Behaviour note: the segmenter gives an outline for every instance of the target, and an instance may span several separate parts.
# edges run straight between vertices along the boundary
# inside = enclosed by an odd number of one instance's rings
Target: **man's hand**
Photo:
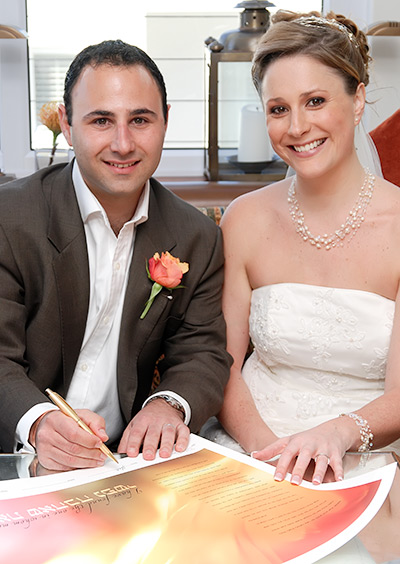
[[[30,442],[36,449],[39,463],[45,468],[50,470],[65,471],[75,469],[102,466],[107,457],[99,449],[101,443],[109,439],[105,431],[105,423],[102,417],[88,410],[76,410],[83,421],[91,428],[95,436],[80,428],[74,420],[57,410],[48,412],[34,423],[30,436]]]
[[[177,452],[182,452],[187,449],[190,433],[189,428],[183,423],[182,414],[161,398],[157,398],[150,402],[134,417],[125,430],[118,448],[118,453],[125,453],[131,457],[137,457],[142,446],[143,459],[148,460],[154,460],[158,447],[160,447],[159,454],[161,458],[167,458],[171,456],[174,446]]]

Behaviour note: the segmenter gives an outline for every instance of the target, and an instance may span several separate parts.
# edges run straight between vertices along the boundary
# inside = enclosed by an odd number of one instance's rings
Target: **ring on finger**
[[[317,462],[318,457],[322,456],[326,457],[327,461],[327,465],[331,464],[330,463],[330,457],[325,453],[320,453],[316,454],[314,458],[315,462]]]
[[[165,423],[162,427],[163,428],[171,427],[172,428],[175,430],[175,426],[173,424],[169,423]]]

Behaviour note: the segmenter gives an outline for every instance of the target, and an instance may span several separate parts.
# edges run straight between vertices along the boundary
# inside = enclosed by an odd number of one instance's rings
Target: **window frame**
[[[0,165],[2,172],[20,177],[28,175],[37,170],[35,151],[31,149],[30,124],[29,63],[28,41],[24,39],[5,39],[0,41],[0,144],[1,156]],[[202,176],[204,165],[204,149],[164,149],[160,166],[156,172],[156,176]],[[26,0],[13,0],[13,2],[0,2],[0,22],[26,30],[27,14]],[[364,22],[367,14],[372,14],[377,7],[377,0],[368,0],[364,3],[360,3],[356,0],[346,0],[346,10],[354,19],[358,18]],[[324,0],[323,5],[325,11],[333,10],[338,11],[343,8],[343,0]]]

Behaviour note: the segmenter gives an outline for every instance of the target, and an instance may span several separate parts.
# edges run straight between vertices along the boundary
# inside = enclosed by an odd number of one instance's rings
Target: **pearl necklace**
[[[311,233],[304,219],[304,215],[299,206],[296,196],[296,176],[294,176],[288,191],[288,199],[290,214],[296,228],[296,232],[300,235],[303,241],[307,242],[319,249],[323,248],[327,251],[338,246],[343,247],[343,241],[349,235],[348,242],[354,237],[364,220],[366,211],[373,194],[375,179],[374,175],[365,167],[365,180],[359,192],[357,201],[342,224],[334,233],[315,236]]]

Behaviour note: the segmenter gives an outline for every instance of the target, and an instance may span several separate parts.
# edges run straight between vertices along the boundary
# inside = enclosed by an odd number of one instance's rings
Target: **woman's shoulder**
[[[400,188],[382,178],[377,178],[375,182],[375,187],[370,206],[372,207],[369,217],[369,223],[375,234],[376,241],[379,245],[384,239],[387,249],[393,253],[393,260],[398,261],[400,266],[400,248],[399,244],[400,238]]]
[[[255,221],[259,218],[265,219],[268,214],[277,214],[287,200],[287,192],[290,181],[284,180],[254,190],[238,197],[231,202],[224,213],[223,223],[239,220],[241,224],[251,221]]]
[[[382,213],[387,213],[391,216],[400,216],[400,187],[382,178],[376,178],[375,183],[375,194],[372,196],[375,200],[377,209]]]
[[[381,188],[387,190],[393,194],[395,196],[400,195],[400,187],[394,184],[388,180],[382,177],[375,177],[375,185],[378,189]]]

